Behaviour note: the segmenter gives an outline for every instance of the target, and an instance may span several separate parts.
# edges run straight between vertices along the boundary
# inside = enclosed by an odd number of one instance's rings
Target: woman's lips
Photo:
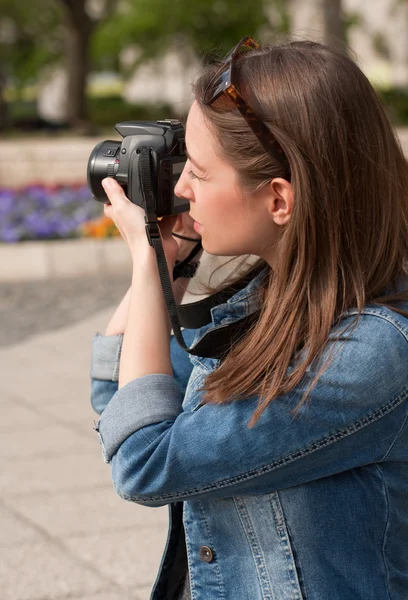
[[[195,231],[199,232],[199,229],[202,229],[202,225],[195,220],[190,214],[191,219],[192,217],[193,223],[193,227]]]
[[[195,221],[194,220],[193,226],[194,230],[198,233],[200,233],[200,232],[203,228],[203,226],[197,222]]]

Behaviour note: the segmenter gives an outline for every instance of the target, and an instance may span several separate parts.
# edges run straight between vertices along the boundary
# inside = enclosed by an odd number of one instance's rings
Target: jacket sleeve
[[[107,405],[118,390],[119,368],[122,344],[123,342],[123,335],[106,336],[96,333],[93,339],[91,359],[91,369],[90,373],[91,381],[91,404],[93,408],[98,414],[102,414]],[[180,387],[181,393],[184,394],[192,369],[192,365],[189,359],[189,355],[180,347],[173,336],[171,336],[170,347],[172,367],[174,377]],[[196,334],[196,330],[190,330],[184,329],[183,334],[186,344],[190,347]]]
[[[374,315],[363,315],[355,329],[340,341],[333,338],[321,360],[333,349],[332,359],[306,402],[295,417],[294,410],[321,365],[319,359],[312,364],[300,386],[271,402],[255,426],[248,429],[248,423],[257,405],[257,398],[253,397],[221,405],[199,404],[202,397],[200,390],[193,391],[196,410],[182,412],[183,394],[177,381],[169,375],[149,375],[130,382],[116,393],[96,426],[106,462],[110,462],[114,486],[121,497],[141,504],[158,506],[190,498],[203,496],[224,497],[235,495],[266,493],[315,480],[359,466],[384,460],[402,431],[407,418],[408,380],[408,340],[390,321]]]

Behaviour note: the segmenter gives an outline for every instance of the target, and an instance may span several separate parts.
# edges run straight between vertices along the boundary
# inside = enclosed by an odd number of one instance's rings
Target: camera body
[[[139,172],[139,154],[141,148],[146,147],[150,149],[151,178],[155,200],[155,214],[159,217],[178,214],[189,210],[190,206],[187,200],[177,197],[174,193],[174,188],[187,160],[185,146],[185,129],[179,120],[163,120],[159,121],[132,121],[119,123],[114,127],[122,137],[122,141],[105,140],[97,144],[93,150],[88,161],[87,174],[88,184],[93,196],[96,200],[105,203],[109,200],[100,182],[106,177],[112,177],[122,186],[129,200],[143,208],[143,202]]]

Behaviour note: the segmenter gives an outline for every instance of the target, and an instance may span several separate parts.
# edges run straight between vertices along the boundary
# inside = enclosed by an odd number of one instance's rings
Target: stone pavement
[[[99,312],[89,319],[57,331],[52,331],[0,350],[1,375],[0,392],[0,456],[2,460],[0,477],[0,600],[129,600],[147,600],[159,563],[167,532],[167,507],[152,509],[122,501],[113,490],[108,466],[104,462],[93,425],[94,414],[89,404],[89,382],[90,344],[95,331],[103,332],[112,313],[112,309]]]

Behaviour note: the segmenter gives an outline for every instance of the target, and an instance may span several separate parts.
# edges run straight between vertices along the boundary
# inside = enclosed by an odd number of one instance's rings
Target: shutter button
[[[200,559],[204,562],[208,563],[212,562],[212,561],[214,557],[213,551],[207,546],[202,546],[200,549]]]

